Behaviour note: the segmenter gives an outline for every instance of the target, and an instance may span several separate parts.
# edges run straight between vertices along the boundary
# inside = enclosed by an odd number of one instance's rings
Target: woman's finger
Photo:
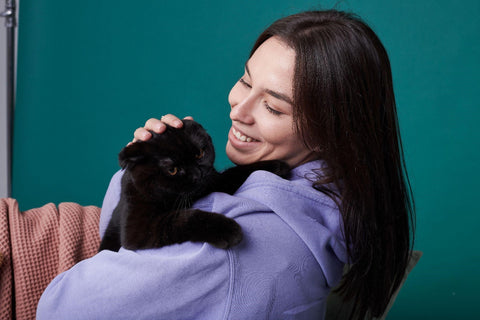
[[[161,119],[160,118],[161,122],[165,123],[173,127],[178,128],[182,127],[183,126],[183,122],[176,116],[171,114],[169,114],[162,116]]]
[[[147,130],[149,130],[153,131],[157,133],[162,133],[165,131],[166,127],[165,123],[158,119],[154,118],[150,118],[150,119],[146,121],[144,128]]]
[[[134,133],[134,138],[132,142],[141,141],[145,141],[151,138],[152,136],[152,135],[146,128],[142,127],[138,128],[137,128]]]

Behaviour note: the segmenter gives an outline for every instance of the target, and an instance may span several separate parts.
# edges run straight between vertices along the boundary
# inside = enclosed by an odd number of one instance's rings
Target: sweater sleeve
[[[231,251],[216,249],[208,244],[188,242],[156,249],[132,251],[121,248],[119,253],[105,250],[79,263],[67,271],[57,276],[49,285],[40,299],[37,310],[37,319],[189,319],[222,319],[228,301],[231,277]],[[99,229],[102,237],[120,197],[122,171],[118,171],[112,178],[103,201]]]
[[[121,187],[121,180],[123,175],[123,171],[121,170],[115,173],[112,178],[110,182],[104,198],[102,206],[101,211],[99,226],[100,237],[103,238],[103,235],[106,229],[112,215],[113,211],[117,205],[120,199]]]
[[[76,265],[71,269],[57,276],[44,292],[39,302],[37,313],[37,320],[49,319],[222,319],[229,302],[231,277],[230,273],[231,251],[217,249],[207,244],[187,243],[156,249],[136,251],[122,249],[118,252],[104,251]]]

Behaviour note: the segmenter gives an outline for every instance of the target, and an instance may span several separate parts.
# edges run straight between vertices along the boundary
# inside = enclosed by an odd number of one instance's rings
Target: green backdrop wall
[[[407,162],[417,203],[417,234],[415,248],[425,253],[410,276],[388,319],[468,319],[477,313],[480,259],[478,234],[480,209],[478,198],[479,131],[480,53],[480,1],[424,0],[387,1],[383,0],[319,1],[270,0],[266,1],[145,1],[115,0],[105,1],[22,0],[20,5],[17,98],[14,144],[13,177],[13,195],[24,210],[51,202],[73,201],[85,205],[100,205],[110,177],[118,168],[116,154],[132,137],[132,132],[150,117],[158,117],[168,112],[181,116],[192,115],[206,127],[212,135],[218,151],[217,167],[221,168],[230,165],[223,151],[229,125],[227,97],[230,88],[240,75],[251,45],[261,30],[278,17],[302,10],[334,7],[357,12],[376,30],[390,54]]]

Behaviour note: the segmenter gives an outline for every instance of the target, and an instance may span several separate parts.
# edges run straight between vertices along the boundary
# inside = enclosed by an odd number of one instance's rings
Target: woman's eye
[[[197,155],[195,157],[198,159],[202,159],[204,156],[204,151],[202,148]]]
[[[282,114],[282,112],[276,110],[270,107],[266,101],[264,104],[267,110],[268,111],[272,114],[276,116],[278,116]]]
[[[178,168],[176,167],[172,167],[168,169],[167,172],[172,176],[176,175],[178,171]]]
[[[239,81],[240,83],[249,88],[251,88],[251,85],[244,80],[244,78],[240,78]]]

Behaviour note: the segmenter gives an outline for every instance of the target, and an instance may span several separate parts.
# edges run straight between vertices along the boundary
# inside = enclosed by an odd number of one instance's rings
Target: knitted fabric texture
[[[41,295],[47,286],[56,275],[71,268],[76,263],[97,253],[100,241],[98,227],[100,208],[93,206],[84,207],[74,203],[62,203],[57,206],[51,203],[47,204],[42,207],[20,212],[17,201],[11,198],[2,198],[0,202],[0,319],[35,319],[36,308]]]

